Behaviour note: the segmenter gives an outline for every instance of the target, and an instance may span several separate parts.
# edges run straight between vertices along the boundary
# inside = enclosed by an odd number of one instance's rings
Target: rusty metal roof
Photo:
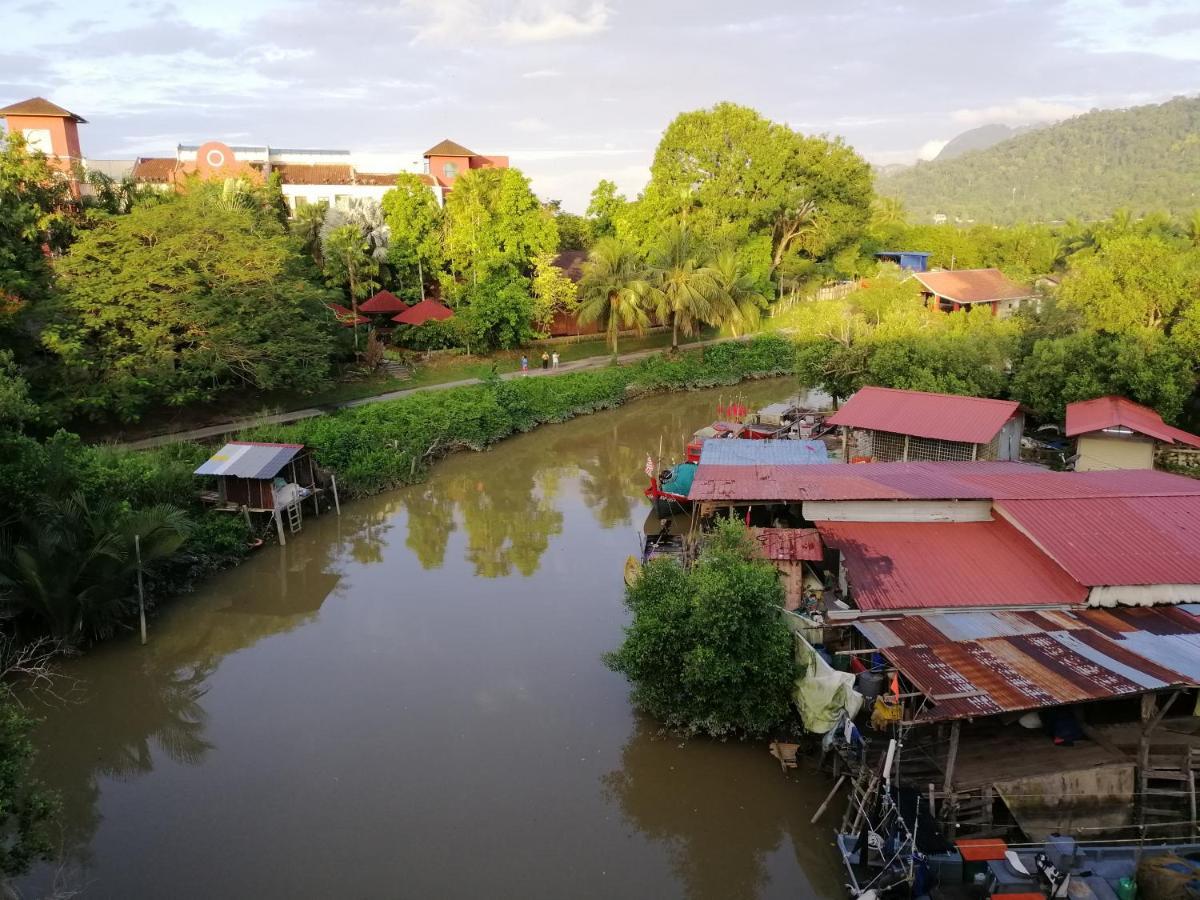
[[[803,500],[940,499],[1062,499],[1094,497],[1139,497],[1200,495],[1200,480],[1153,470],[1124,470],[1081,472],[1056,472],[1029,464],[999,461],[878,463],[852,465],[758,466],[706,465],[702,460],[688,498],[693,500],[790,502]]]
[[[823,549],[820,535],[815,528],[792,529],[788,528],[755,528],[752,533],[755,540],[759,543],[764,558],[773,561],[819,561],[823,559]]]
[[[1088,590],[1072,578],[1006,521],[952,523],[820,522],[817,527],[826,546],[841,550],[853,600],[860,610],[884,610],[1043,605],[1058,606],[1081,604],[1087,599]]]
[[[1200,606],[1101,610],[964,612],[859,622],[854,625],[929,701],[912,718],[918,721],[937,721],[998,714],[1141,693],[1175,685],[1196,687],[1200,682]]]
[[[1195,495],[1062,498],[1049,502],[1005,498],[995,504],[996,511],[1025,533],[1079,582],[1091,586],[1115,585],[1200,584],[1200,496]]]
[[[1152,409],[1135,403],[1123,397],[1107,396],[1068,404],[1066,408],[1066,435],[1071,436],[1109,429],[1123,428],[1168,443],[1181,443],[1200,448],[1200,437],[1169,425]]]
[[[917,279],[928,292],[954,302],[966,304],[1014,299],[1023,299],[1033,296],[1033,291],[1028,287],[1015,284],[995,268],[972,269],[914,273],[913,277]]]
[[[826,420],[831,424],[943,440],[971,443],[988,443],[1018,411],[1019,404],[1015,402],[964,396],[884,388],[869,386],[861,389],[848,399],[840,410]]]

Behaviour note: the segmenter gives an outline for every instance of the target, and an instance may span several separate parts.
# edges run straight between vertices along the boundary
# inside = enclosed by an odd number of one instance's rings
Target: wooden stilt
[[[330,479],[336,514],[340,517],[340,504],[336,479],[336,475],[331,474]]]
[[[951,726],[950,741],[950,745],[948,750],[943,787],[943,791],[949,795],[953,781],[953,777],[959,745],[961,725],[961,720],[955,720]]]
[[[248,506],[244,504],[240,507],[249,533],[253,534],[253,526]]]
[[[286,545],[286,540],[283,523],[282,521],[281,510],[277,509],[272,513],[276,524],[278,538],[281,546]]]

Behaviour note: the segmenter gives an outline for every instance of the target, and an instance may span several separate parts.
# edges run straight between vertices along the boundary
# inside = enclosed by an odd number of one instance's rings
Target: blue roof
[[[247,442],[229,442],[195,471],[194,475],[210,475],[236,477],[248,479],[271,479],[303,449],[303,445]]]
[[[919,251],[881,250],[875,253],[874,256],[915,256],[928,257],[932,255],[932,252]]]
[[[819,440],[793,440],[787,439],[761,440],[709,438],[702,445],[700,463],[706,465],[748,466],[753,465],[794,465],[829,463],[827,446]]]

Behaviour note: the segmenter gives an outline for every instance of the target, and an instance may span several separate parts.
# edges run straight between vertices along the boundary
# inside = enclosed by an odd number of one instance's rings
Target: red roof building
[[[1200,437],[1166,424],[1154,410],[1121,397],[1107,396],[1068,404],[1066,411],[1066,435],[1076,437],[1077,471],[1131,468],[1148,469],[1154,466],[1156,449],[1161,445],[1195,449],[1200,449]]]
[[[508,156],[485,156],[474,152],[453,141],[446,139],[433,146],[423,154],[425,161],[426,173],[433,178],[443,199],[452,189],[456,178],[466,170],[484,168],[509,168]]]
[[[996,268],[976,269],[914,273],[913,277],[921,284],[926,303],[946,312],[950,312],[982,305],[987,306],[994,315],[1005,317],[1019,309],[1021,302],[1033,298],[1034,294],[1030,288],[1013,283]]]
[[[868,386],[853,394],[827,422],[858,432],[846,435],[844,458],[848,461],[1016,460],[1020,454],[1020,439],[1024,423],[1018,402]]]
[[[87,123],[84,118],[41,97],[34,97],[29,99],[0,108],[0,118],[5,120],[6,129],[11,133],[21,133],[31,150],[44,152],[52,163],[65,174],[69,180],[72,195],[78,199],[81,195],[81,186],[74,175],[76,165],[84,163],[78,132],[78,125]]]
[[[393,317],[393,321],[404,324],[416,326],[431,320],[445,320],[454,316],[453,310],[430,298],[426,298],[399,314]]]
[[[394,314],[406,311],[409,307],[405,302],[384,288],[358,306],[360,312],[372,314]]]
[[[1083,605],[1088,596],[1087,588],[1078,583],[1020,532],[1004,521],[980,522],[818,522],[818,529],[825,545],[840,550],[851,594],[860,611],[958,608]]]

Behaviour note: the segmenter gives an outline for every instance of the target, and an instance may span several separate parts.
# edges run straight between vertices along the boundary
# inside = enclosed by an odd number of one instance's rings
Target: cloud
[[[933,160],[949,142],[948,140],[941,140],[935,139],[924,142],[917,153],[917,157],[922,160]]]
[[[609,25],[610,10],[606,4],[597,0],[510,0],[506,2],[482,2],[478,0],[442,0],[438,2],[412,0],[410,7],[422,22],[416,28],[414,41],[456,45],[479,43],[495,40],[511,44],[559,41],[592,36],[605,30]]]
[[[537,79],[558,78],[562,74],[559,70],[550,68],[540,69],[525,72],[521,74],[521,78],[526,79]]]
[[[544,132],[550,130],[550,124],[539,118],[530,116],[521,118],[513,122],[512,126],[517,130],[525,132]]]
[[[1009,103],[975,108],[964,108],[955,110],[951,115],[952,121],[972,127],[995,123],[1013,125],[1027,124],[1034,122],[1052,122],[1068,118],[1087,111],[1089,107],[1073,103],[1040,100],[1028,97],[1023,97]]]

